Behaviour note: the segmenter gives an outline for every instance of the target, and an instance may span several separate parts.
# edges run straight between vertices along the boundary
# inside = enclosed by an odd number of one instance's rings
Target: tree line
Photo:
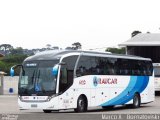
[[[53,46],[50,44],[46,44],[46,47],[42,48],[34,49],[28,50],[30,49],[23,49],[22,47],[18,47],[14,48],[12,45],[8,44],[1,44],[0,47],[0,54],[2,54],[5,56],[1,58],[0,59],[0,71],[3,71],[7,73],[8,75],[9,73],[10,67],[16,64],[21,64],[26,57],[36,54],[38,52],[40,52],[48,50],[58,50],[62,49],[57,46]],[[105,51],[108,52],[119,54],[124,54],[126,53],[125,48],[126,47],[120,48],[109,47],[108,49],[107,47]],[[82,49],[82,46],[80,42],[76,42],[72,44],[71,45],[71,46],[64,48],[67,50],[77,50]],[[137,35],[142,33],[141,31],[137,30],[136,30],[131,33],[131,37],[135,37]],[[148,34],[151,32],[147,32]],[[19,70],[17,73],[18,74]]]
[[[1,44],[0,47],[0,53],[4,55],[10,55],[8,54],[14,55],[18,55],[23,54],[28,55],[32,55],[38,52],[40,52],[48,50],[58,50],[63,48],[59,48],[58,46],[52,46],[51,44],[47,44],[46,47],[42,48],[32,49],[31,50],[27,49],[23,49],[22,47],[18,47],[14,48],[12,45],[8,44]],[[67,47],[64,49],[71,50],[76,50],[81,49],[82,45],[80,44],[82,43],[76,42],[72,44],[72,46]]]
[[[0,47],[0,54],[4,55],[4,57],[0,58],[0,71],[3,71],[7,73],[8,76],[10,71],[10,67],[11,67],[16,64],[22,64],[23,60],[29,56],[36,54],[38,52],[40,52],[48,50],[57,50],[62,49],[57,46],[53,46],[52,48],[52,45],[48,44],[45,46],[47,47],[35,49],[28,50],[30,49],[23,49],[22,47],[18,47],[14,48],[12,45],[8,44],[1,44]],[[73,43],[70,47],[66,47],[65,49],[70,50],[76,50],[81,49],[82,45],[80,44],[82,43],[77,42]],[[15,70],[15,72],[17,76],[19,72],[18,68],[16,72]]]
[[[0,71],[3,71],[7,73],[7,75],[9,75],[10,69],[10,67],[16,64],[22,64],[23,60],[29,56],[36,54],[38,52],[40,52],[48,50],[59,50],[61,49],[57,46],[52,47],[52,45],[48,44],[47,43],[46,47],[38,49],[30,49],[32,50],[26,49],[21,48],[23,47],[18,47],[14,48],[12,45],[8,44],[1,44],[0,47],[0,53],[4,55],[4,57],[0,58]],[[125,54],[125,48],[110,48],[112,47],[108,48],[104,51],[108,52],[121,54]],[[78,50],[82,48],[82,46],[80,42],[76,42],[72,44],[72,46],[64,48],[67,50]],[[16,72],[15,70],[16,75],[20,74],[18,69]]]

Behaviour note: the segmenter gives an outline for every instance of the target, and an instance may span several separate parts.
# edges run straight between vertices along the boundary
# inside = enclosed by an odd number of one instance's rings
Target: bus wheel
[[[53,111],[51,110],[43,110],[44,113],[51,113]]]
[[[137,93],[136,92],[133,98],[133,103],[132,107],[135,108],[141,107],[140,106],[141,102],[140,95]]]
[[[75,112],[86,112],[87,110],[87,98],[84,96],[80,96],[77,101],[77,108],[73,110],[75,110]]]

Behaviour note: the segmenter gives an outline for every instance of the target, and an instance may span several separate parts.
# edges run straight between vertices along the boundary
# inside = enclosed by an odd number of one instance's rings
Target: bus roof
[[[151,60],[150,58],[145,58],[137,56],[128,55],[120,54],[114,54],[107,52],[103,52],[89,51],[73,50],[48,50],[50,51],[46,51],[40,52],[36,54],[25,59],[25,61],[41,60],[54,60],[58,59],[57,60],[61,58],[64,55],[72,53],[76,53],[80,55],[80,54],[92,56],[96,56],[109,57],[114,57],[118,58],[131,59],[146,60],[152,61]]]

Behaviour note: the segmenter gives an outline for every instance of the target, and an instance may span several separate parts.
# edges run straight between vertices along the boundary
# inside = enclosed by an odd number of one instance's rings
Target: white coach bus
[[[154,73],[154,74],[155,80],[154,78],[155,82],[155,92],[160,92],[160,63],[153,63]]]
[[[90,107],[100,106],[103,108],[112,107],[118,105],[123,105],[127,104],[131,105],[135,108],[138,108],[141,104],[145,103],[149,103],[154,101],[154,85],[153,68],[151,59],[134,56],[121,55],[105,53],[84,51],[65,51],[51,51],[39,53],[24,60],[23,65],[17,65],[12,67],[10,71],[12,76],[14,75],[14,70],[17,66],[21,66],[21,70],[18,89],[18,99],[19,109],[43,109],[44,112],[50,112],[54,110],[73,109],[77,112],[82,112],[87,111],[87,108]]]

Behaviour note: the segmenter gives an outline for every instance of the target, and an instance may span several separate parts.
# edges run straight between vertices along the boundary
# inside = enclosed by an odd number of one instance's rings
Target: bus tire
[[[133,108],[137,108],[140,107],[141,103],[141,99],[139,94],[137,93],[135,93],[133,98],[133,102],[132,106]]]
[[[44,113],[51,113],[53,111],[51,110],[43,110]]]
[[[78,98],[77,103],[77,108],[73,110],[76,112],[86,112],[87,110],[87,105],[88,107],[87,102],[87,98],[83,95],[82,95]]]

